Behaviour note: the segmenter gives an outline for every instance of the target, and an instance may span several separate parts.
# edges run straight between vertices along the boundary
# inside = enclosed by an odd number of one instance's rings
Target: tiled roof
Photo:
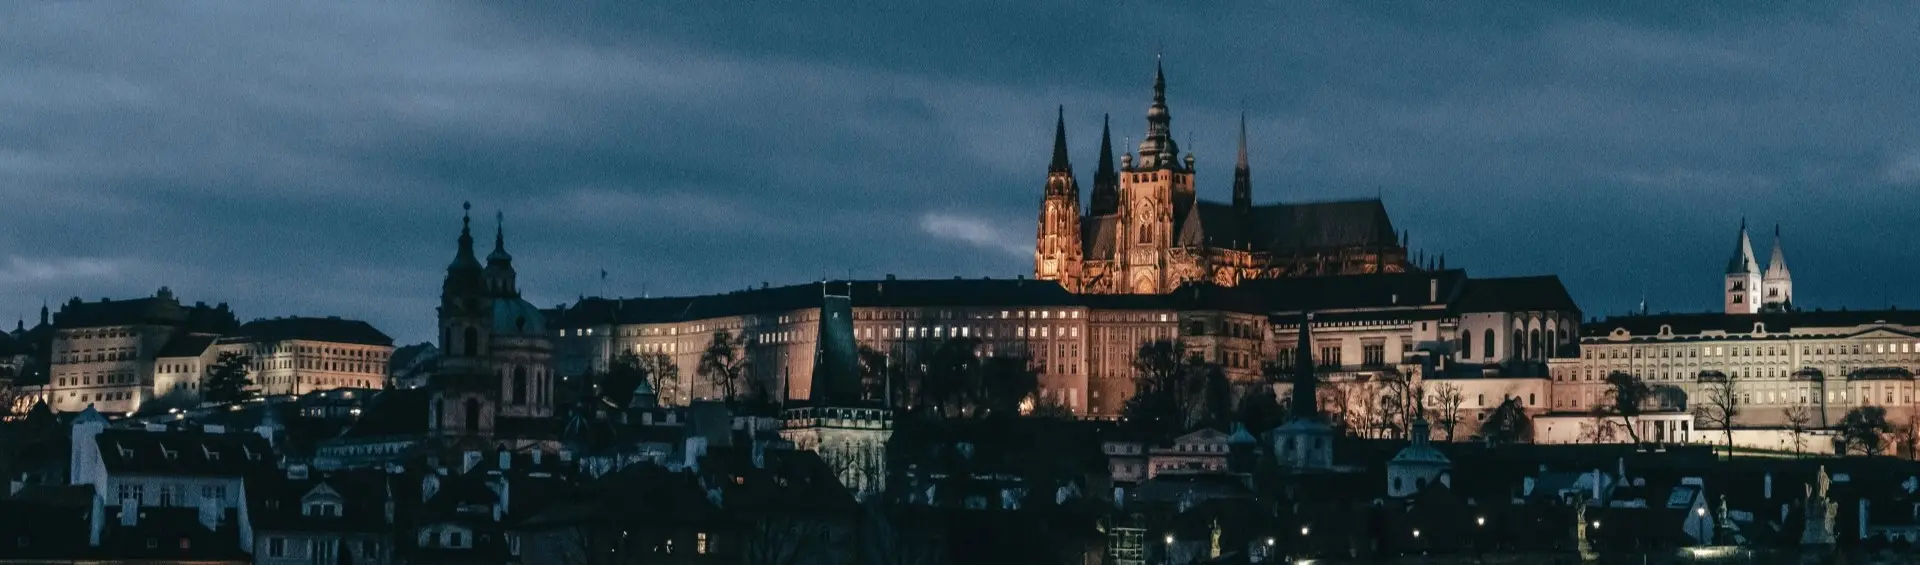
[[[265,439],[252,433],[208,433],[185,431],[153,431],[109,429],[101,431],[95,439],[104,465],[110,472],[155,475],[206,476],[242,476],[265,465],[272,465],[273,452]]]
[[[283,473],[261,474],[248,478],[247,487],[250,518],[257,531],[350,532],[383,532],[387,530],[385,511],[389,474],[376,470],[311,471],[306,479],[290,479]],[[340,516],[306,516],[303,499],[323,486],[327,489],[316,494],[324,497],[328,491],[338,496]]]
[[[426,433],[428,424],[428,407],[431,391],[427,389],[395,389],[380,391],[371,399],[358,420],[344,432],[343,437],[359,438],[416,435]]]
[[[1265,279],[1246,281],[1238,288],[1264,296],[1271,311],[1281,312],[1316,311],[1347,309],[1402,308],[1446,305],[1455,298],[1467,281],[1466,272],[1459,270],[1446,271]],[[1428,300],[1434,289],[1432,283],[1438,281],[1437,300]]]
[[[155,356],[161,358],[186,357],[197,357],[203,354],[217,341],[218,337],[213,335],[192,333],[183,333],[173,336],[160,350]]]
[[[392,346],[391,338],[364,321],[343,319],[335,317],[287,317],[251,321],[241,326],[223,341],[241,343],[273,342],[295,340],[385,346]]]
[[[1768,334],[1785,334],[1792,331],[1813,328],[1827,328],[1842,333],[1853,333],[1844,330],[1858,327],[1883,325],[1902,326],[1920,326],[1920,310],[1839,310],[1835,311],[1804,311],[1746,314],[1730,314],[1717,312],[1618,316],[1585,325],[1584,334],[1590,337],[1603,337],[1617,329],[1624,329],[1634,336],[1653,336],[1659,334],[1662,326],[1668,326],[1675,336],[1693,335],[1708,331],[1721,331],[1731,334],[1747,334],[1752,332],[1757,324],[1763,324]]]
[[[58,313],[54,315],[54,326],[61,328],[75,328],[143,324],[184,326],[191,331],[222,332],[231,330],[236,324],[233,313],[223,304],[213,308],[200,303],[190,307],[183,307],[169,295],[135,299],[85,302],[76,298],[63,305]]]
[[[1472,279],[1466,283],[1464,291],[1453,304],[1455,312],[1503,312],[1533,310],[1579,312],[1578,307],[1558,277],[1554,275]]]

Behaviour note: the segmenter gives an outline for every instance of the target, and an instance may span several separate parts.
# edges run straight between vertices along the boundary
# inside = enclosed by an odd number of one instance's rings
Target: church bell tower
[[[1082,241],[1080,219],[1079,190],[1068,156],[1064,126],[1064,107],[1057,118],[1052,160],[1049,166],[1036,242],[1035,261],[1035,278],[1041,280],[1056,280],[1070,292],[1079,292],[1081,288]]]
[[[1171,133],[1170,114],[1166,103],[1164,71],[1157,62],[1152,101],[1147,114],[1148,129],[1140,144],[1138,160],[1123,156],[1123,169],[1120,174],[1121,220],[1115,233],[1120,291],[1137,294],[1165,294],[1179,282],[1169,271],[1169,253],[1176,235],[1173,231],[1174,219],[1185,215],[1194,204],[1193,156],[1189,154],[1182,160]]]

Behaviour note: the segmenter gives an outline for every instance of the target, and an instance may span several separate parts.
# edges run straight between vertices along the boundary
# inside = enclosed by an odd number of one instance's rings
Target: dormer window
[[[303,515],[311,517],[339,517],[341,510],[339,504],[330,502],[317,502],[306,504],[303,509]]]

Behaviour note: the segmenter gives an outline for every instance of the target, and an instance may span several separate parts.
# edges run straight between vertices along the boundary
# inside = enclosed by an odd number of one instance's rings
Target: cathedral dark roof
[[[1809,328],[1831,328],[1840,329],[1879,325],[1920,326],[1920,310],[1869,310],[1841,311],[1803,311],[1742,314],[1730,314],[1717,312],[1618,316],[1585,325],[1584,334],[1589,337],[1603,337],[1620,328],[1635,336],[1656,336],[1665,325],[1676,336],[1694,335],[1712,330],[1741,335],[1752,333],[1756,324],[1763,324],[1767,333],[1784,336],[1791,331]],[[1857,332],[1842,331],[1843,336]],[[1895,333],[1908,333],[1899,329]]]
[[[1259,205],[1243,215],[1227,203],[1199,201],[1179,221],[1176,231],[1178,245],[1245,248],[1279,254],[1288,254],[1362,247],[1395,247],[1398,238],[1382,201],[1375,199]]]
[[[295,340],[386,346],[392,346],[392,339],[364,321],[343,319],[335,317],[288,317],[256,320],[243,325],[223,341],[239,343],[273,342]]]

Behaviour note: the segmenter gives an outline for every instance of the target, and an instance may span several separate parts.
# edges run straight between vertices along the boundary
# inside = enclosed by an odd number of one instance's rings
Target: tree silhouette
[[[744,354],[744,336],[723,329],[715,331],[708,345],[700,357],[697,368],[699,375],[707,380],[712,390],[717,390],[722,398],[730,405],[734,405],[740,400],[741,382],[748,372],[749,362]]]
[[[208,367],[205,381],[202,387],[204,401],[210,403],[227,403],[243,401],[256,395],[248,367],[251,362],[251,357],[234,351],[222,351],[218,356],[214,364]]]
[[[1885,408],[1878,406],[1862,406],[1849,411],[1839,423],[1839,435],[1835,438],[1836,450],[1842,455],[1856,451],[1867,456],[1878,456],[1884,451],[1883,436],[1892,431],[1892,425],[1887,421]]]
[[[1605,407],[1621,420],[1635,446],[1640,446],[1642,442],[1633,424],[1633,419],[1644,413],[1644,405],[1652,394],[1652,389],[1639,376],[1617,371],[1609,374],[1606,379],[1609,386],[1608,393],[1611,403]]]

